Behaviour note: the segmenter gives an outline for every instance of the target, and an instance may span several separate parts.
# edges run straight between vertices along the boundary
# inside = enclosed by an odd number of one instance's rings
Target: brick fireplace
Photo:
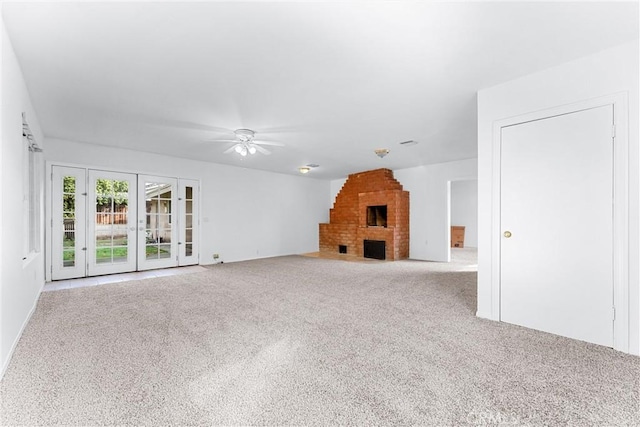
[[[367,256],[382,259],[393,260],[406,259],[409,255],[409,194],[393,176],[393,172],[388,169],[378,169],[350,175],[337,196],[333,207],[330,211],[330,223],[319,224],[319,247],[321,252],[346,253],[361,257],[365,256],[365,246],[367,246]]]

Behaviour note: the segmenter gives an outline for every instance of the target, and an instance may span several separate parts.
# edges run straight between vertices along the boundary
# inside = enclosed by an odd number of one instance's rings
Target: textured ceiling
[[[3,16],[45,136],[293,174],[307,162],[321,165],[307,176],[332,179],[376,167],[400,168],[476,157],[476,91],[490,86],[638,38],[638,3],[584,2],[555,3],[433,2],[124,2],[49,2],[39,3],[3,2]],[[256,130],[256,139],[281,142],[285,147],[269,147],[273,155],[242,156],[222,153],[233,144],[210,141],[231,138],[236,127]],[[390,154],[382,160],[372,152],[377,148],[390,148]],[[405,140],[419,140],[419,145],[399,146]]]

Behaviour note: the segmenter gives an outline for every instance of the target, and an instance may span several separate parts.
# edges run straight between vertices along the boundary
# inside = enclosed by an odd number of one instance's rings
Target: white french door
[[[57,280],[196,264],[199,260],[198,218],[199,204],[199,181],[70,167],[52,166],[51,252],[51,280]]]
[[[138,270],[172,267],[178,265],[177,234],[175,213],[177,202],[176,192],[177,188],[177,180],[172,178],[138,175],[138,204],[140,213],[138,217]]]
[[[52,170],[52,218],[51,222],[52,230],[51,240],[52,244],[52,252],[51,266],[52,280],[58,280],[86,276],[86,255],[87,251],[86,244],[86,182],[85,169],[78,168],[54,166]]]
[[[87,263],[89,276],[127,272],[136,270],[136,229],[135,225],[136,213],[136,175],[123,173],[89,170],[88,212],[87,233]]]
[[[198,264],[199,260],[199,245],[198,230],[199,218],[198,214],[199,210],[199,185],[198,181],[180,179],[178,185],[178,210],[180,214],[178,237],[178,258],[180,266]]]

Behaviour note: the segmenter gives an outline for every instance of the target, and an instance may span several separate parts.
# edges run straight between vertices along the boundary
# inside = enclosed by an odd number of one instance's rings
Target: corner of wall
[[[3,14],[3,4],[0,2],[0,74],[4,67],[4,50],[3,46],[5,37],[6,37]],[[0,360],[1,365],[0,376],[0,381],[3,377],[7,366],[10,359],[10,357],[5,358],[1,354],[3,335],[2,329],[0,323],[0,356],[2,357]],[[2,296],[4,284],[3,271],[3,251],[2,244],[0,244],[0,305],[3,298]],[[2,172],[4,144],[0,140],[0,184],[2,180],[1,171]],[[0,139],[2,139],[4,122],[3,117],[3,107],[0,101]],[[3,198],[0,194],[0,230],[4,230],[3,224]],[[0,77],[0,93],[3,93],[4,89],[2,80]],[[0,243],[3,239],[3,237],[0,233]]]
[[[2,361],[2,365],[0,373],[0,382],[3,378],[10,364],[13,355],[21,337],[36,310],[37,306],[38,298],[33,303],[33,304],[29,312],[23,322],[8,351],[6,357],[4,357]],[[39,295],[42,290],[44,286],[44,282],[40,288]]]

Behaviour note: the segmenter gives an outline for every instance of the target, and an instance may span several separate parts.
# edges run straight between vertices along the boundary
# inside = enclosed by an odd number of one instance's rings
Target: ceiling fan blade
[[[271,153],[270,151],[264,148],[259,145],[255,144],[253,144],[257,151],[265,155],[270,155]]]
[[[132,119],[138,122],[153,126],[166,128],[183,129],[194,131],[201,131],[212,132],[222,134],[226,134],[232,136],[235,132],[231,129],[188,121],[174,120],[167,118],[155,117],[138,115],[134,117],[130,114],[128,114],[122,118]]]
[[[284,147],[285,145],[285,144],[277,142],[265,141],[257,140],[253,140],[252,143],[254,144],[270,146],[275,146]]]
[[[208,139],[207,142],[222,143],[227,143],[232,142],[236,143],[239,141],[236,139]]]
[[[235,150],[235,148],[240,144],[235,144],[223,152],[223,154],[227,154]]]

